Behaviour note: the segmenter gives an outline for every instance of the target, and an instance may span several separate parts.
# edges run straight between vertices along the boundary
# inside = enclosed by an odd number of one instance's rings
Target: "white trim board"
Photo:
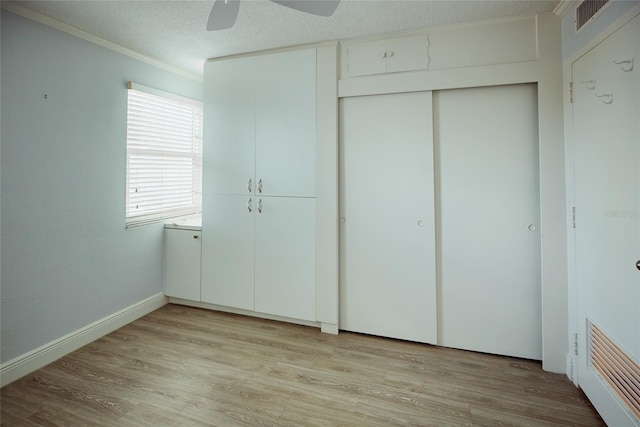
[[[169,297],[169,303],[210,310],[246,316],[295,324],[317,328],[322,328],[322,323],[320,322],[297,319],[281,316],[262,313],[256,311],[224,306],[215,304],[173,297]],[[332,324],[327,324],[330,329]]]
[[[181,68],[173,66],[162,61],[147,56],[91,34],[20,5],[14,1],[2,1],[1,8],[37,22],[82,39],[127,56],[142,62],[187,78],[202,84],[203,80],[201,76],[196,75]]]
[[[8,361],[0,366],[0,387],[4,386],[88,344],[167,304],[168,300],[162,292],[103,318],[42,346]]]
[[[578,0],[561,0],[554,9],[553,13],[562,18],[573,6],[577,1]]]

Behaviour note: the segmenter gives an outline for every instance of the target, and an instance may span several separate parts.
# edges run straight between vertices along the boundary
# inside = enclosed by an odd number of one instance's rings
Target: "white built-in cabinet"
[[[429,63],[428,50],[428,39],[426,34],[420,35],[354,43],[347,46],[347,63],[348,75],[352,77],[368,75],[419,70],[427,69]]]
[[[205,67],[205,130],[203,197],[202,302],[315,322],[316,150],[316,48],[279,53],[208,62]]]
[[[299,51],[208,62],[205,67],[205,148],[203,192],[211,194],[252,194],[274,196],[315,197],[316,158],[315,154],[316,116],[316,72],[315,49]]]
[[[170,297],[199,301],[200,300],[201,242],[201,232],[197,230],[170,228],[165,228],[164,237],[165,241],[164,286],[166,295]]]

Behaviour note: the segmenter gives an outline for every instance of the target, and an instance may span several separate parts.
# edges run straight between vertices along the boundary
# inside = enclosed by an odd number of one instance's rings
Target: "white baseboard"
[[[73,332],[13,359],[0,366],[0,387],[4,386],[92,342],[167,304],[168,300],[163,293],[159,293],[90,324]]]
[[[334,335],[338,335],[339,333],[339,329],[338,324],[334,324],[322,322],[321,325],[321,332]]]

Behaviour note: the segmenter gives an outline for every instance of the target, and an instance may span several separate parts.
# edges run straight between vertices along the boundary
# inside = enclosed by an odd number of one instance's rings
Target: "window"
[[[168,218],[201,212],[202,140],[202,103],[197,101],[160,91],[130,82],[128,86],[127,135],[126,220],[127,227],[157,222]]]

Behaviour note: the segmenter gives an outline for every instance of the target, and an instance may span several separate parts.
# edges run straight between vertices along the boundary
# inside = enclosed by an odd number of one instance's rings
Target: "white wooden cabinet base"
[[[254,317],[271,320],[284,322],[317,328],[323,333],[337,335],[339,331],[337,324],[306,320],[258,312],[253,310],[248,310],[213,304],[205,302],[173,297],[169,297],[169,303],[182,305],[229,313]]]

